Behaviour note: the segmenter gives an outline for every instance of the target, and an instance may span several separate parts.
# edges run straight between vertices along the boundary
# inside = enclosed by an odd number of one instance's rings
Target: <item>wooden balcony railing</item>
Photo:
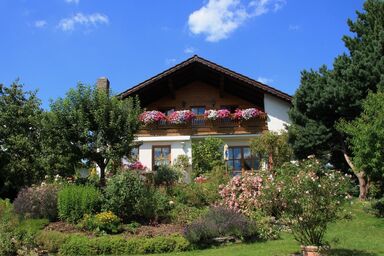
[[[142,126],[139,132],[139,136],[164,135],[187,135],[232,134],[236,134],[259,133],[267,129],[266,119],[265,115],[257,118],[253,118],[249,120],[240,120],[228,118],[223,119],[211,120],[207,119],[204,115],[198,115],[190,122],[183,124],[172,124],[168,122],[164,121],[154,124]]]

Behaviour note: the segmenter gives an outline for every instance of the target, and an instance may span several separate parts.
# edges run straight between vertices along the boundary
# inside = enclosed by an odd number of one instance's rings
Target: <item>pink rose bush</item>
[[[162,112],[154,110],[152,111],[146,111],[140,114],[139,117],[139,121],[143,123],[144,124],[150,124],[158,122],[164,120],[166,120],[166,117]]]
[[[169,123],[174,124],[184,124],[192,120],[195,116],[195,115],[192,111],[188,110],[179,110],[181,111],[176,111],[170,114],[167,119]]]
[[[225,109],[216,110],[210,109],[212,110],[206,110],[204,114],[207,119],[212,120],[228,118],[232,117],[231,116],[231,114],[229,110]]]
[[[263,188],[263,178],[260,176],[250,172],[246,172],[243,176],[236,176],[231,179],[226,185],[221,185],[219,193],[222,199],[220,203],[221,206],[225,206],[236,211],[244,214],[249,216],[253,210],[259,208],[261,205],[259,198],[261,195]]]
[[[194,181],[194,182],[199,183],[204,183],[208,181],[209,180],[205,177],[203,176],[199,176],[195,178]]]
[[[139,161],[135,161],[137,162],[129,163],[128,165],[128,169],[131,170],[144,170],[147,168]]]
[[[247,109],[237,109],[234,114],[234,118],[237,119],[241,119],[248,120],[250,119],[259,117],[263,115],[264,113],[264,112],[256,108],[249,108]]]

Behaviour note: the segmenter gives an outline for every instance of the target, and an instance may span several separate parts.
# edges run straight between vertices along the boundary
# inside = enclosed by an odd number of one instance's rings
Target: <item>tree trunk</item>
[[[364,200],[366,199],[369,187],[369,185],[367,177],[364,171],[362,170],[358,171],[352,162],[350,158],[347,154],[346,152],[343,152],[344,157],[346,161],[350,167],[357,178],[359,183],[359,198],[360,200]]]
[[[273,174],[273,169],[274,165],[273,158],[273,154],[271,153],[269,153],[268,160],[268,171]]]
[[[101,187],[104,187],[106,185],[105,174],[106,165],[103,162],[102,164],[98,164],[98,165],[100,169],[100,179],[99,183]]]

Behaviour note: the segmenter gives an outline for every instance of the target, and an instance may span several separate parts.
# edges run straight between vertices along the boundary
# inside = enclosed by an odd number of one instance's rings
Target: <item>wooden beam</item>
[[[220,86],[219,84],[220,88],[220,92],[219,93],[221,98],[225,97],[224,96],[224,77],[222,74],[220,77]]]
[[[168,79],[168,85],[172,99],[175,99],[175,92],[173,84],[173,80],[171,79],[172,78]]]

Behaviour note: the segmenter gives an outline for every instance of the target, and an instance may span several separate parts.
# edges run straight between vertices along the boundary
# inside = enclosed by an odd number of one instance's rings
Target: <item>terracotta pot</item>
[[[320,247],[318,246],[301,246],[302,255],[305,256],[321,256],[320,251]]]

